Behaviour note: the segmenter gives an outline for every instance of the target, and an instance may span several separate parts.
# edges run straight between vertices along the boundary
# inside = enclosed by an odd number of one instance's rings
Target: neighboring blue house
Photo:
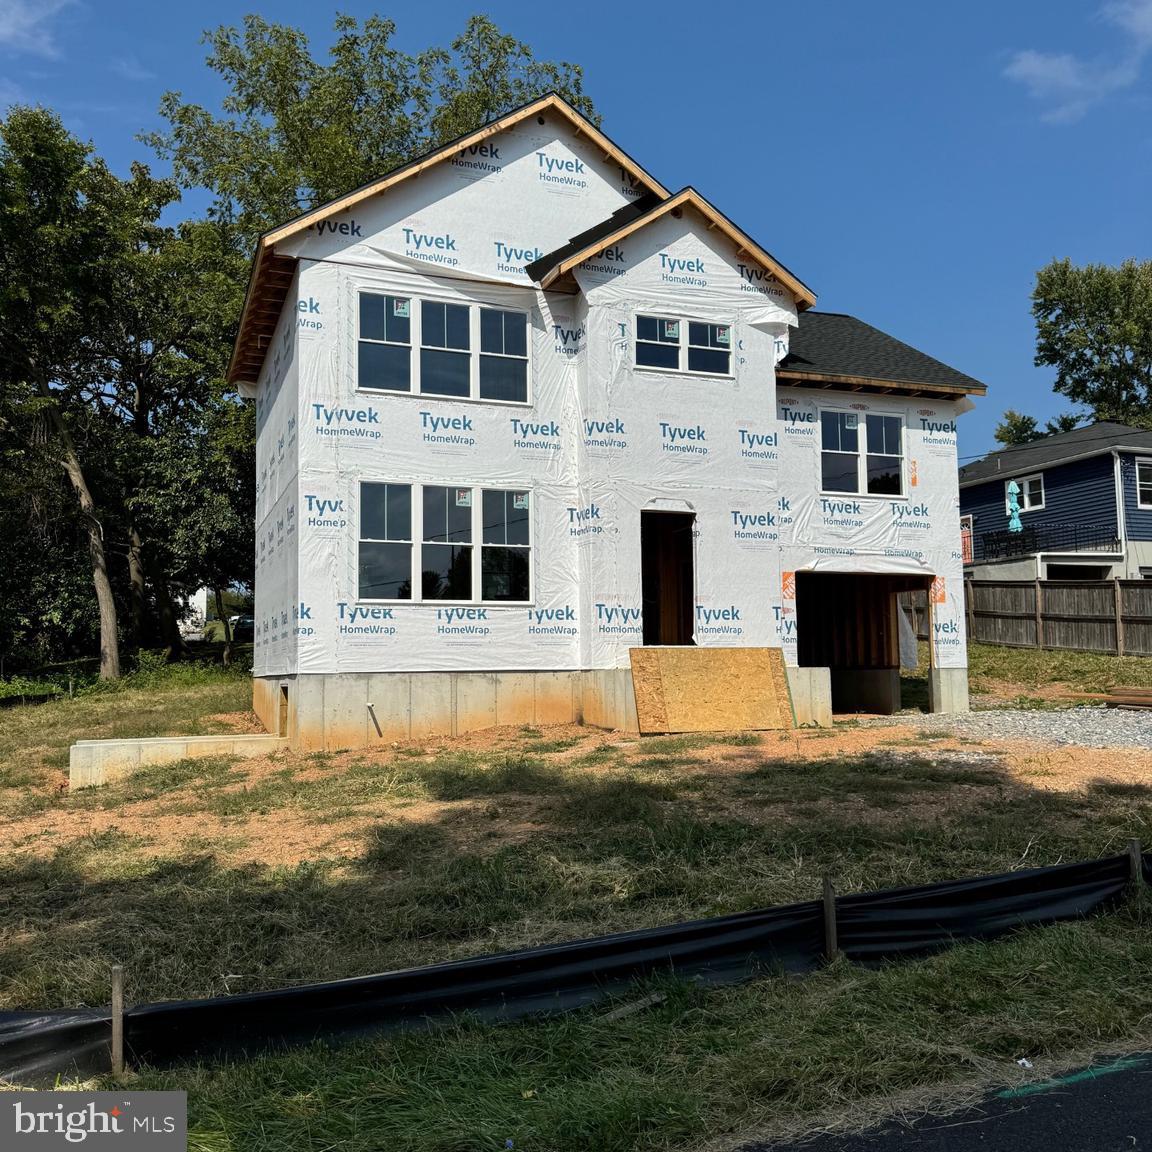
[[[1152,578],[1152,433],[1117,423],[1103,422],[996,452],[959,470],[959,487],[966,576],[978,580],[1046,579],[1073,580]],[[1013,479],[1019,487],[1021,532],[1008,532],[1007,485]]]

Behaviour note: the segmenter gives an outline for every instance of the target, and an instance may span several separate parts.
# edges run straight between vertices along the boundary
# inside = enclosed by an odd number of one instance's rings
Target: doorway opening
[[[695,515],[691,513],[662,511],[641,511],[641,557],[643,642],[644,646],[693,644],[694,569],[694,535]]]
[[[800,667],[829,667],[833,713],[866,712],[892,714],[904,706],[920,706],[927,703],[927,679],[922,680],[923,692],[918,691],[921,680],[901,675],[900,613],[899,594],[909,592],[925,594],[932,577],[917,575],[810,572],[796,573],[797,660]]]

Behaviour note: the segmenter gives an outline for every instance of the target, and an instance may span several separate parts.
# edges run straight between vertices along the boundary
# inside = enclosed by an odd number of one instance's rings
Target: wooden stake
[[[111,1002],[111,1062],[113,1075],[120,1076],[124,1074],[124,1041],[123,1018],[124,1007],[123,988],[123,970],[121,965],[114,965],[111,969],[112,995]]]
[[[825,874],[823,878],[823,903],[825,946],[825,959],[829,962],[833,961],[839,954],[837,932],[837,919],[834,887],[831,878]]]
[[[1138,887],[1143,883],[1143,857],[1141,841],[1137,838],[1131,838],[1128,844],[1128,851],[1130,866],[1130,879],[1133,886]]]
[[[1114,580],[1114,606],[1115,624],[1116,652],[1118,656],[1123,656],[1125,652],[1125,631],[1123,613],[1123,591],[1119,578]]]

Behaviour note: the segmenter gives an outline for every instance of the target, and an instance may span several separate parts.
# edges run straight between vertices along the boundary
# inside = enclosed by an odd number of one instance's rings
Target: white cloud
[[[126,80],[133,81],[149,81],[157,79],[157,74],[142,64],[136,56],[131,55],[114,59],[109,66],[115,74]]]
[[[1152,0],[1110,0],[1099,9],[1098,16],[1124,35],[1114,55],[1087,59],[1068,53],[1049,53],[1031,49],[1015,52],[1004,69],[1005,76],[1024,85],[1032,97],[1043,106],[1042,118],[1050,122],[1065,123],[1079,120],[1095,105],[1117,92],[1130,87],[1139,80],[1145,59],[1152,50]]]
[[[16,51],[47,57],[55,57],[58,53],[51,25],[53,18],[64,8],[70,6],[73,0],[0,0],[0,46]]]

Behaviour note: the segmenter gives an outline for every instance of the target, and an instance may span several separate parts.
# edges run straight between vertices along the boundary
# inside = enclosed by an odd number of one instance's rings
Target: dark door
[[[693,537],[695,516],[691,513],[644,511],[641,515],[641,549],[644,645],[691,645],[693,641],[694,563]]]

